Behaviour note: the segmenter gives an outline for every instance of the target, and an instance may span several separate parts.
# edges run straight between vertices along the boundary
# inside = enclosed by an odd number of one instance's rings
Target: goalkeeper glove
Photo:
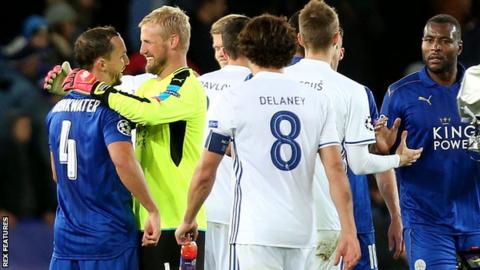
[[[116,89],[106,83],[98,81],[94,74],[86,70],[77,68],[71,71],[66,77],[63,82],[63,90],[66,91],[72,90],[78,92],[89,95],[96,99],[101,101],[105,104],[108,104],[108,97],[110,93],[114,93],[118,92]]]
[[[57,95],[63,96],[67,94],[69,92],[64,91],[62,87],[62,84],[67,75],[72,70],[68,61],[66,61],[60,66],[61,65],[56,65],[53,69],[48,72],[44,79],[44,83],[43,88],[50,93]]]

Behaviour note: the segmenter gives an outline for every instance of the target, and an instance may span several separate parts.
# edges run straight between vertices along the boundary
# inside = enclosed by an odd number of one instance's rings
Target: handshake
[[[61,66],[57,65],[51,70],[49,71],[44,79],[44,89],[53,94],[62,96],[66,95],[69,91],[73,91],[92,96],[102,101],[106,98],[108,98],[108,93],[114,90],[114,88],[103,82],[98,81],[94,74],[86,70],[77,68],[72,70],[70,66],[69,62],[64,62]]]

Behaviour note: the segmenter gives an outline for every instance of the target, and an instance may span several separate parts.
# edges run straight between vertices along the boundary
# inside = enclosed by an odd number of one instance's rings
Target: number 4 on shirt
[[[68,139],[69,134],[71,126],[71,121],[65,120],[62,123],[59,148],[59,158],[60,164],[67,164],[67,175],[68,179],[73,180],[77,180],[77,169],[76,146],[76,142],[72,139]]]

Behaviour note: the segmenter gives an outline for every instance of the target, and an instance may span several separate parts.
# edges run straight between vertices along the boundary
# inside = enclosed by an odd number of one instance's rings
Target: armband
[[[231,140],[230,136],[223,135],[215,132],[211,130],[206,140],[205,147],[208,151],[222,155],[224,155]]]

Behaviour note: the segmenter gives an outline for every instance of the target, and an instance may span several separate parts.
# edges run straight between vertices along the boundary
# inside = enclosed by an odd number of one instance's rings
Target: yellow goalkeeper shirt
[[[204,90],[191,69],[181,68],[161,80],[156,78],[148,80],[142,84],[136,92],[136,96],[119,93],[111,93],[108,98],[109,106],[114,110],[130,120],[137,123],[136,147],[135,152],[145,175],[147,184],[160,212],[162,230],[175,229],[182,221],[186,209],[189,184],[203,148],[203,135],[205,127],[207,105]],[[134,200],[134,211],[138,228],[143,229],[148,213],[141,205],[138,200]],[[203,207],[197,216],[198,229],[206,229],[206,222],[205,213]]]

